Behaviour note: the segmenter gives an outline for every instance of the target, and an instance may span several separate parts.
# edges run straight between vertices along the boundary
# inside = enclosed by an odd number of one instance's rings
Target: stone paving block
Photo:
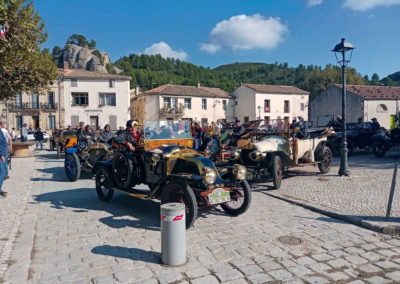
[[[186,275],[190,278],[197,278],[210,274],[210,271],[208,269],[201,267],[197,267],[199,268],[193,268],[186,271],[185,270]]]
[[[335,259],[327,262],[327,264],[335,268],[348,267],[350,266],[350,263],[345,260],[341,258],[337,259]]]
[[[374,252],[369,251],[369,252],[364,253],[360,255],[361,257],[366,259],[372,262],[374,262],[382,259],[383,258],[382,255],[380,255]]]
[[[260,284],[269,282],[273,280],[268,274],[260,273],[256,274],[254,274],[247,276],[248,281],[252,284]]]
[[[381,248],[389,248],[393,247],[393,245],[389,243],[382,241],[381,242],[377,242],[373,244]]]
[[[217,278],[222,282],[226,281],[231,280],[237,279],[243,277],[243,276],[238,270],[234,269],[229,269],[231,270],[227,270],[216,273]]]
[[[93,278],[91,282],[95,284],[105,284],[112,283],[114,282],[114,278],[113,278],[112,274],[107,274],[109,275],[100,275]],[[63,283],[64,281],[60,279]]]
[[[355,255],[349,255],[351,256],[346,256],[345,259],[346,260],[352,264],[356,266],[363,264],[368,263],[368,260],[365,259],[359,256]]]
[[[248,283],[245,279],[241,278],[242,279],[237,279],[224,282],[221,283],[223,284],[248,284]]]
[[[269,262],[265,262],[259,265],[266,271],[274,270],[282,268],[282,266],[278,263],[275,261],[267,261]]]
[[[385,257],[390,258],[399,254],[393,251],[394,250],[385,249],[383,250],[377,250],[376,252],[384,256]]]
[[[364,244],[360,245],[361,248],[368,251],[373,250],[377,248],[377,246],[374,246],[376,245],[369,243]]]
[[[378,267],[372,264],[369,263],[358,267],[358,269],[364,272],[369,273],[377,273],[381,271],[382,270]]]
[[[205,284],[203,283],[212,284],[217,284],[219,283],[218,279],[214,276],[210,275],[205,276],[200,278],[190,280],[190,283],[193,284]]]
[[[380,276],[374,276],[372,277],[364,279],[369,283],[374,284],[385,284],[393,281],[384,278]]]
[[[400,271],[393,271],[395,272],[386,273],[385,276],[386,277],[395,281],[399,283],[400,283]]]
[[[327,270],[331,269],[332,267],[324,263],[314,263],[316,264],[308,265],[307,266],[307,267],[318,273],[322,273],[326,271]]]
[[[254,264],[254,261],[249,258],[244,257],[240,258],[234,259],[230,261],[231,264],[237,267],[246,266],[244,265]]]
[[[295,267],[291,267],[287,268],[292,274],[298,277],[302,277],[307,275],[314,274],[314,272],[310,269],[304,266],[293,266]]]
[[[336,282],[339,281],[344,281],[349,279],[350,277],[346,274],[342,272],[338,271],[334,272],[328,273],[324,273],[325,277],[326,276],[330,279]]]
[[[352,247],[348,247],[344,248],[344,251],[352,255],[359,254],[361,254],[365,252],[362,248],[355,247],[351,246]]]
[[[367,283],[361,280],[355,280],[347,283],[348,284],[364,284]]]
[[[258,265],[254,264],[250,264],[245,266],[239,267],[239,269],[243,274],[247,276],[249,275],[258,273],[262,272],[262,270]]]
[[[331,282],[329,280],[319,276],[310,276],[308,277],[304,277],[303,279],[308,282],[306,283],[315,284],[326,284]]]
[[[232,265],[231,265],[228,263],[216,263],[212,265],[211,264],[210,268],[212,271],[216,273],[221,272],[228,270],[233,269]]]
[[[385,269],[395,268],[399,268],[400,266],[400,265],[395,263],[391,261],[379,261],[381,262],[377,262],[374,264]]]
[[[158,279],[160,283],[161,284],[167,284],[175,282],[182,279],[183,278],[181,274],[181,273],[171,270],[165,270],[167,271],[163,271],[158,275]]]
[[[334,258],[333,256],[326,253],[322,253],[318,254],[314,254],[310,256],[317,261],[321,262],[330,260]]]
[[[313,259],[307,256],[303,256],[305,257],[301,257],[297,259],[296,258],[296,262],[300,265],[311,265],[316,263],[317,262]]]
[[[291,273],[287,270],[283,269],[279,269],[279,270],[268,271],[268,274],[274,278],[274,279],[283,281],[284,280],[288,280],[293,278],[293,274]]]
[[[338,258],[343,257],[348,255],[348,253],[342,250],[336,250],[332,251],[330,251],[327,253],[331,255],[335,258]]]
[[[265,263],[266,262],[272,261],[275,260],[271,257],[266,255],[257,255],[252,258],[257,264]]]

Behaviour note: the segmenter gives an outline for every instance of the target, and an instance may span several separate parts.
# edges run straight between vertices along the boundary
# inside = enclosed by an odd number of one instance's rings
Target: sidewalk
[[[11,256],[13,252],[13,247],[16,241],[21,235],[20,227],[25,211],[26,206],[29,199],[34,178],[36,173],[35,169],[41,166],[41,162],[34,157],[27,158],[12,158],[12,169],[9,173],[10,178],[4,182],[3,187],[4,191],[8,192],[8,198],[0,198],[0,279],[3,279],[5,273],[9,266],[15,262]]]
[[[281,190],[269,190],[265,193],[271,196],[299,205],[314,211],[380,232],[400,235],[400,186],[398,182],[393,201],[390,219],[385,218],[390,189],[392,180],[394,164],[399,161],[399,154],[391,153],[384,158],[377,158],[373,155],[360,151],[349,157],[350,177],[341,177],[337,174],[339,167],[339,159],[334,159],[334,165],[329,174],[323,175],[318,174],[318,167],[311,167],[297,168],[290,172],[288,177],[283,179]],[[268,187],[264,184],[256,184],[255,187],[263,191]]]

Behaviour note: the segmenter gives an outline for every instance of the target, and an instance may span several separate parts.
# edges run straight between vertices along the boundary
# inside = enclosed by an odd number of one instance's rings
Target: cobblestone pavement
[[[9,193],[7,198],[0,198],[0,279],[2,278],[8,266],[12,261],[10,259],[15,239],[19,236],[20,232],[19,229],[28,197],[31,191],[32,179],[36,173],[34,169],[40,162],[35,162],[35,157],[23,159],[13,158],[12,161],[12,170],[9,170],[10,179],[4,181],[2,190]]]
[[[337,175],[339,167],[339,159],[334,158],[334,165],[329,173],[324,175],[316,174],[318,171],[318,167],[309,166],[304,168],[297,168],[293,171],[290,171],[288,177],[282,181],[282,187],[276,191],[271,191],[271,194],[293,199],[297,201],[302,200],[309,202],[327,210],[333,209],[338,212],[382,226],[398,226],[400,221],[400,186],[398,181],[394,197],[391,217],[388,221],[384,218],[386,211],[392,180],[394,164],[399,162],[400,155],[392,153],[383,158],[377,158],[372,154],[368,154],[363,151],[359,151],[349,157],[349,167],[351,175],[348,177],[340,177]],[[266,188],[272,183],[268,183],[258,185],[261,189]]]
[[[270,197],[262,191],[254,191],[253,202],[248,212],[238,217],[231,217],[220,211],[203,212],[193,228],[187,231],[188,264],[178,268],[163,267],[158,263],[160,256],[159,203],[154,201],[142,201],[117,193],[109,204],[97,200],[93,180],[82,179],[74,183],[65,181],[61,160],[57,161],[48,156],[38,167],[32,192],[32,202],[27,205],[25,215],[35,214],[35,234],[29,247],[17,237],[14,249],[26,246],[26,256],[13,254],[15,263],[10,265],[4,279],[6,283],[190,283],[316,283],[400,283],[400,240],[360,228],[304,209]],[[299,245],[284,244],[278,238],[283,236],[293,236],[303,240]],[[30,232],[21,227],[21,239]],[[30,263],[21,266],[20,260],[28,259]],[[24,270],[30,271],[24,279]]]

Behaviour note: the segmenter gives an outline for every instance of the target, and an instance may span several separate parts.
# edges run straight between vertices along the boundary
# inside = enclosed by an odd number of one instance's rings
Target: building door
[[[32,116],[33,128],[36,129],[40,127],[39,118],[39,116]]]
[[[208,118],[203,118],[202,117],[201,122],[202,127],[206,128],[207,126],[208,128]]]
[[[74,126],[74,128],[79,126],[79,116],[75,115],[72,115],[71,118],[71,124],[73,128]]]
[[[90,116],[90,125],[92,129],[96,130],[98,126],[98,116]]]
[[[244,122],[249,122],[249,117],[247,116],[245,117],[244,118]]]

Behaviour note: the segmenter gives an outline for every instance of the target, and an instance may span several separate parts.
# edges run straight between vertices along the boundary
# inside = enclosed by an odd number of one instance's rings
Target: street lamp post
[[[261,110],[262,108],[260,104],[257,108],[258,108],[259,115],[258,118],[260,121],[261,117]]]
[[[341,176],[347,176],[350,174],[348,168],[348,158],[347,160],[348,154],[347,142],[346,125],[346,96],[347,98],[346,89],[346,65],[350,62],[352,54],[354,47],[349,42],[345,42],[345,38],[342,38],[340,43],[336,45],[332,51],[334,52],[337,62],[341,65],[342,71],[342,130],[341,151],[340,166],[338,174]],[[348,59],[346,59],[346,52],[350,51],[350,55]]]

